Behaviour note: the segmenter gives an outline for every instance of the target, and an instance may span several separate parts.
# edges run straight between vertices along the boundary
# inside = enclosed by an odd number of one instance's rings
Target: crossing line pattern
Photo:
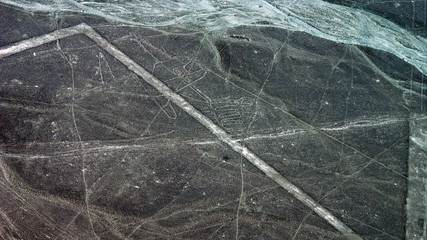
[[[145,69],[138,64],[95,31],[92,27],[84,23],[75,26],[58,30],[44,35],[21,41],[11,45],[0,48],[0,59],[57,40],[79,34],[83,34],[89,38],[126,66],[130,70],[139,76],[170,101],[175,104],[205,127],[221,141],[228,145],[232,149],[241,155],[271,179],[316,213],[349,239],[363,239],[328,210],[317,202],[302,190],[291,182],[240,142],[234,139],[221,127],[216,124],[208,117],[202,113],[180,95],[175,92]],[[239,116],[235,114],[234,108],[228,109],[222,107],[220,113],[224,116],[219,116],[228,122],[237,124],[241,121]]]

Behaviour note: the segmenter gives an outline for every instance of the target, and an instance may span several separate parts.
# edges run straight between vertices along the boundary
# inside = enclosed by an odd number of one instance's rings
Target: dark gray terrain
[[[0,237],[4,239],[405,239],[420,239],[426,236],[426,105],[426,76],[414,66],[390,53],[365,46],[334,42],[305,33],[271,26],[235,26],[218,35],[176,25],[151,27],[121,23],[82,13],[58,14],[28,11],[2,4],[0,10]]]

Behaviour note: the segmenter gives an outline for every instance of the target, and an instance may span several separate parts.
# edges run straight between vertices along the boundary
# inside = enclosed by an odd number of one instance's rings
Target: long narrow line
[[[201,113],[182,97],[167,86],[138,64],[131,59],[117,48],[88,26],[85,26],[85,34],[126,66],[132,71],[144,79],[148,83],[155,88],[166,97],[185,111],[213,133],[217,137],[222,141],[228,145],[235,151],[239,153],[270,178],[282,187],[328,222],[344,235],[352,239],[362,239],[340,220],[295,185],[290,182],[273,168],[243,145],[238,142],[233,140],[230,135],[208,118]]]
[[[71,27],[62,29],[46,34],[36,37],[24,40],[8,46],[0,47],[0,59],[20,52],[26,50],[57,40],[63,38],[82,33],[82,25],[78,25]]]
[[[145,81],[160,92],[164,96],[177,105],[209,130],[220,140],[228,145],[235,151],[243,156],[267,176],[274,181],[300,201],[316,213],[349,239],[356,240],[363,239],[325,208],[318,203],[307,194],[295,185],[289,181],[273,168],[246,147],[237,141],[232,139],[230,135],[217,125],[210,119],[204,115],[182,97],[167,86],[109,42],[95,31],[88,25],[83,23],[70,28],[56,31],[33,39],[38,43],[24,42],[30,40],[25,40],[22,42],[0,49],[0,58],[49,42],[48,39],[52,39],[51,41],[76,34],[83,33],[118,60],[124,64],[130,70],[141,77]],[[9,48],[15,49],[17,45],[20,50],[9,50]]]

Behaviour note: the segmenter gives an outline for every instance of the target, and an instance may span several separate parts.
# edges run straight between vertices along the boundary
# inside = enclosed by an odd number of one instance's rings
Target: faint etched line
[[[342,126],[336,127],[327,127],[319,128],[320,130],[327,131],[341,131],[348,130],[352,128],[363,128],[376,127],[380,126],[393,124],[400,123],[407,121],[407,119],[401,118],[390,118],[388,119],[382,119],[366,120],[362,120],[354,122],[348,122]]]
[[[71,113],[75,130],[79,141],[81,152],[82,160],[82,179],[84,187],[85,202],[87,215],[88,215],[88,219],[92,233],[93,233],[96,239],[100,239],[98,235],[97,235],[95,231],[93,222],[90,214],[89,203],[90,191],[88,191],[88,187],[86,177],[86,170],[87,172],[85,160],[86,160],[85,148],[83,144],[77,123],[74,109],[75,103],[75,83],[73,62],[68,58],[65,56],[64,52],[63,52],[58,39],[57,42],[57,46],[61,53],[60,54],[64,59],[69,64],[71,72],[72,88],[72,94]]]
[[[81,33],[83,33],[103,48],[132,71],[141,77],[148,83],[155,88],[167,98],[177,105],[209,130],[223,142],[230,146],[235,151],[243,156],[266,175],[270,178],[329,223],[349,239],[363,239],[356,234],[346,225],[325,208],[318,203],[308,195],[295,185],[290,182],[278,172],[243,145],[237,141],[232,139],[230,135],[208,118],[200,112],[182,97],[167,86],[135,62],[96,32],[89,26],[83,23],[69,28],[60,30],[31,39],[22,41],[7,47],[0,48],[0,59],[43,44],[59,39]]]

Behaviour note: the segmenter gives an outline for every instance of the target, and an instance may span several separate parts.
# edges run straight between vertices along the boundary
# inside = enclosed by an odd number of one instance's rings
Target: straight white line
[[[76,34],[83,33],[121,62],[153,87],[157,89],[161,94],[177,105],[209,130],[220,140],[228,145],[235,151],[243,156],[250,162],[283,188],[329,223],[349,239],[363,239],[325,208],[318,203],[295,185],[290,182],[278,172],[246,147],[237,141],[232,139],[230,135],[217,125],[211,120],[200,112],[182,97],[167,86],[142,67],[135,62],[96,32],[89,26],[83,23],[70,28],[60,30],[38,37],[20,42],[0,49],[0,58],[14,54],[27,49],[41,45],[45,43]]]
[[[340,131],[347,130],[353,128],[367,128],[380,126],[385,125],[389,125],[397,123],[399,123],[407,121],[407,119],[390,119],[388,120],[380,119],[375,120],[377,121],[373,120],[351,122],[339,127],[330,127],[320,128],[320,130],[327,131]]]
[[[0,59],[20,52],[26,50],[54,41],[59,39],[78,34],[82,33],[82,28],[85,27],[81,24],[75,26],[63,29],[58,30],[50,33],[18,42],[14,44],[4,47],[0,47]]]

